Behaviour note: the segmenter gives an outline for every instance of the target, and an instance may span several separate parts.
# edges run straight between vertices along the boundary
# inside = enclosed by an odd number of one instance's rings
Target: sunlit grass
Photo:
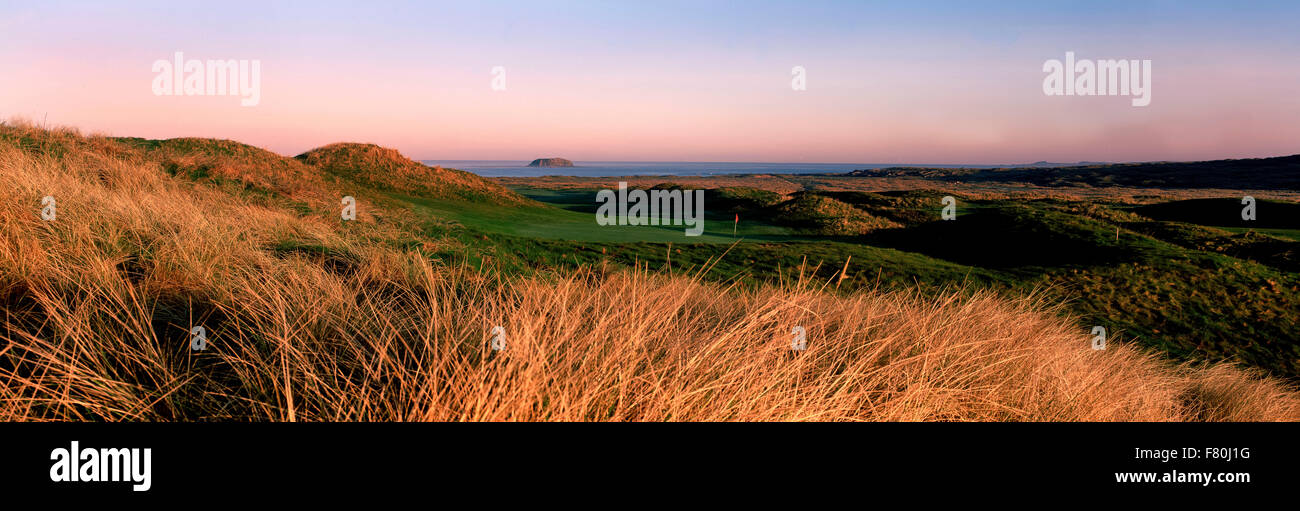
[[[1178,364],[1120,341],[1094,352],[1087,333],[1040,295],[1016,298],[987,292],[831,291],[838,281],[813,278],[807,269],[788,268],[782,280],[757,287],[705,282],[699,264],[689,270],[631,269],[595,264],[572,270],[509,276],[484,266],[432,262],[420,247],[403,248],[403,213],[378,206],[347,224],[327,210],[303,211],[172,176],[160,163],[106,140],[18,125],[0,129],[0,185],[12,198],[0,207],[0,418],[6,420],[454,420],[756,421],[761,420],[1294,420],[1300,417],[1300,396],[1279,381],[1228,365]],[[39,218],[40,197],[58,197],[58,219],[49,223]],[[194,325],[207,328],[208,350],[191,352],[189,332]],[[791,352],[791,329],[797,325],[808,329],[808,350]],[[488,349],[489,331],[499,324],[508,335],[504,352]],[[325,189],[302,191],[329,197]]]

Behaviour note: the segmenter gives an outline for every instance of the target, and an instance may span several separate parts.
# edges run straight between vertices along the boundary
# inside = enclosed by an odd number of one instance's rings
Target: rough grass
[[[337,143],[314,149],[296,157],[300,161],[347,179],[376,189],[432,198],[455,199],[489,203],[501,206],[515,206],[532,202],[494,182],[468,172],[440,167],[430,167],[407,158],[395,150],[371,144]]]
[[[847,236],[866,234],[877,230],[901,227],[901,225],[886,218],[880,217],[833,198],[813,193],[802,192],[798,194],[792,199],[776,207],[775,221],[790,226],[799,226],[804,230],[817,234]]]
[[[484,269],[436,264],[417,251],[374,241],[398,234],[370,217],[346,224],[327,216],[305,214],[172,175],[157,161],[118,155],[111,141],[26,127],[1,127],[0,187],[13,198],[0,206],[0,417],[7,420],[811,420],[1294,420],[1300,417],[1300,396],[1281,382],[1227,365],[1178,364],[1120,342],[1093,352],[1086,332],[1039,297],[1010,298],[987,293],[862,292],[846,296],[824,290],[830,284],[797,277],[766,286],[744,288],[705,283],[696,274],[596,268],[512,278]],[[794,325],[807,328],[809,349],[796,355],[788,348]],[[193,325],[208,329],[208,350],[195,353],[188,348]],[[58,197],[57,221],[40,220],[40,197]],[[507,332],[504,352],[488,349],[489,331],[498,324]]]
[[[342,195],[356,194],[357,190],[333,179],[319,170],[292,158],[284,157],[263,149],[232,141],[194,138],[182,138],[162,140],[123,138],[116,140],[127,146],[142,149],[145,157],[161,165],[164,171],[174,176],[217,184],[228,183],[237,185],[228,190],[248,195],[292,197],[307,207],[322,208],[327,206],[332,208]]]

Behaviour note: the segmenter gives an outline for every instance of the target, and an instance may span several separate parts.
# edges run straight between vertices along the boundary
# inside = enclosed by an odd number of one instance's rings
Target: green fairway
[[[597,242],[634,243],[718,243],[729,244],[737,241],[756,242],[817,240],[825,237],[793,234],[791,229],[750,219],[741,219],[733,236],[733,215],[706,211],[704,217],[704,233],[699,236],[686,236],[686,226],[654,226],[600,225],[596,223],[595,191],[546,190],[527,188],[516,191],[542,204],[535,206],[504,208],[490,204],[449,201],[396,195],[394,197],[414,205],[417,211],[455,222],[472,229],[531,238]]]

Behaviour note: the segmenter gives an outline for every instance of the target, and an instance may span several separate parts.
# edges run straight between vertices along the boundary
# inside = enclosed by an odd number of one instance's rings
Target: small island
[[[561,158],[540,158],[534,160],[528,164],[528,167],[574,167],[573,161]]]

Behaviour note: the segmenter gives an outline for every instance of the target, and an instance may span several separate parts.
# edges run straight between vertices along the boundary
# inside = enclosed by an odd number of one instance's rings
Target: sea
[[[665,176],[700,176],[734,174],[799,174],[844,173],[860,169],[873,169],[900,166],[954,168],[990,168],[990,165],[962,165],[839,163],[766,163],[744,162],[631,162],[609,161],[574,161],[574,167],[527,167],[530,161],[494,160],[422,160],[427,166],[440,165],[444,167],[459,169],[487,177],[527,177],[550,176],[607,177],[646,175]]]

